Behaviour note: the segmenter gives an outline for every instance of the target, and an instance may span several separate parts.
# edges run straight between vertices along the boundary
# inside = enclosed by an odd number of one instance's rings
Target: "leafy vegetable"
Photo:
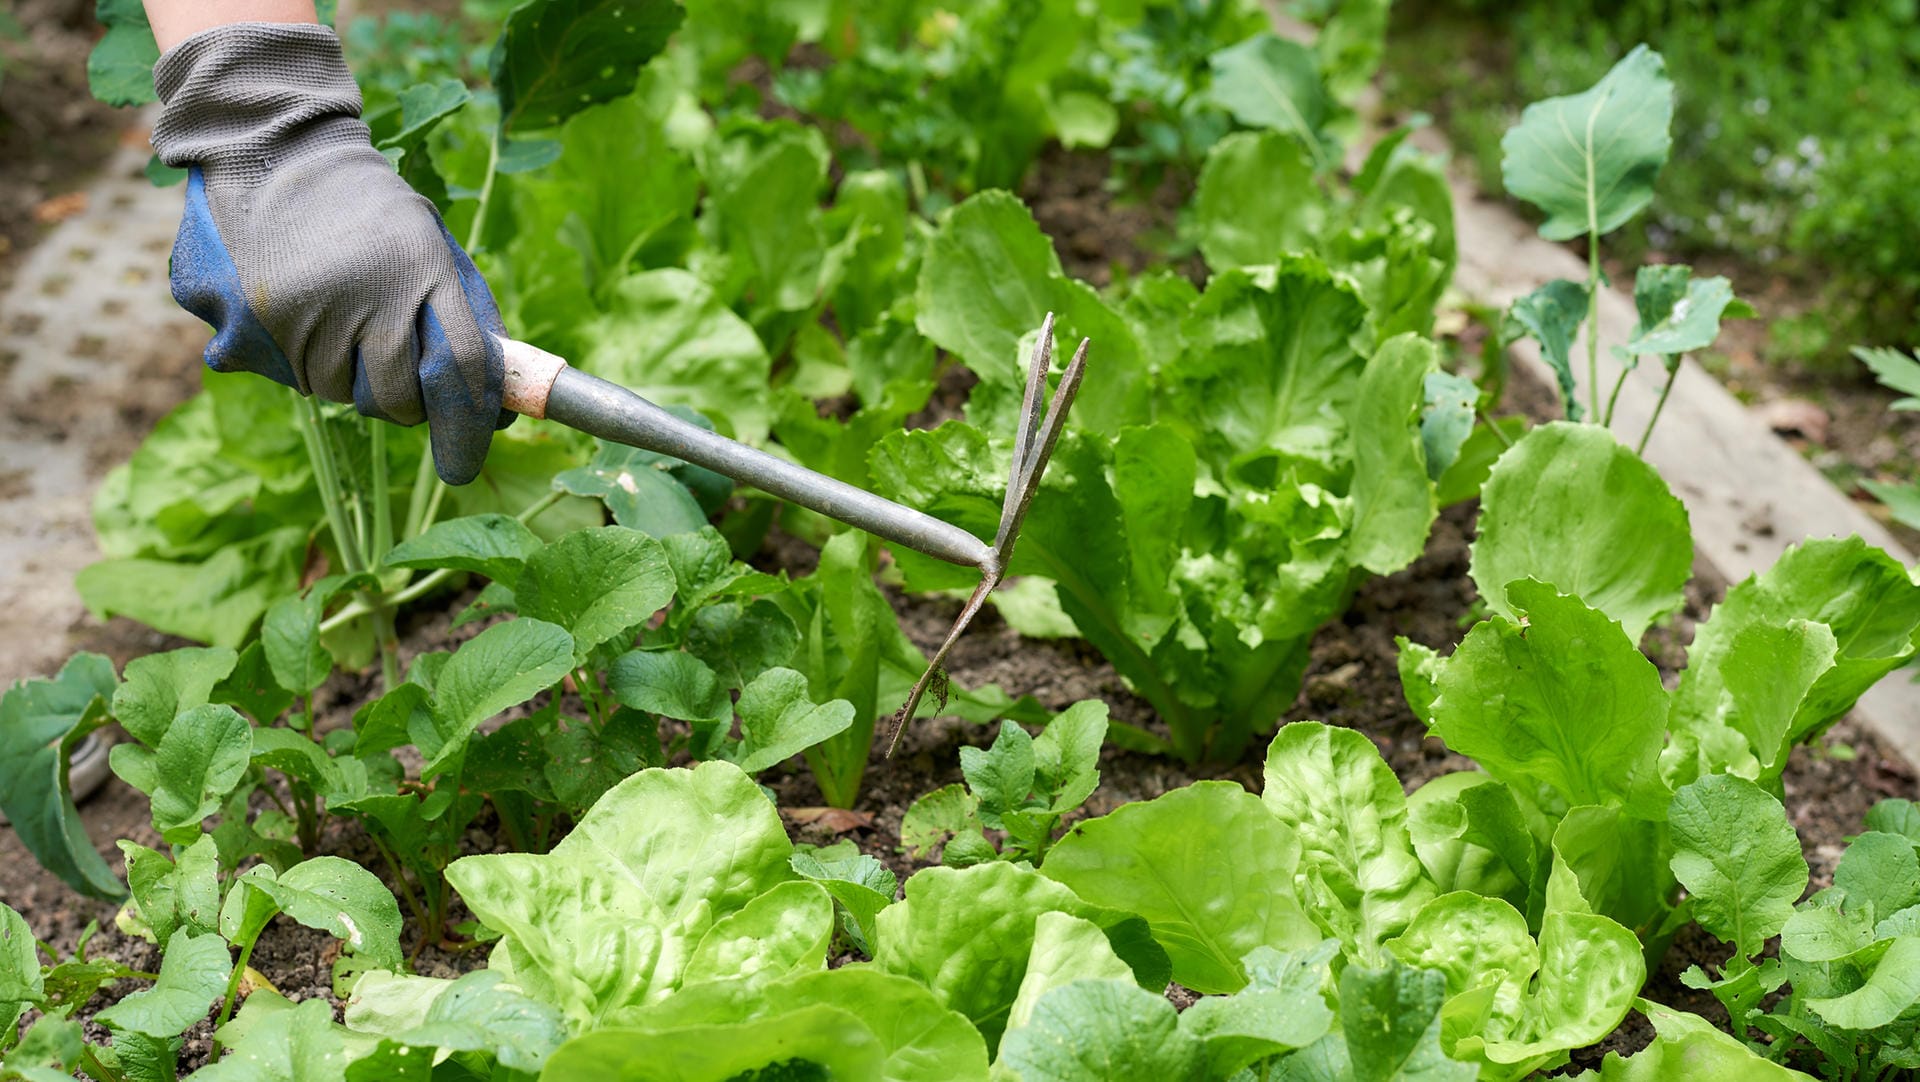
[[[1037,740],[1012,721],[1003,722],[998,737],[990,749],[962,748],[960,755],[965,788],[950,785],[918,799],[908,810],[902,825],[902,840],[911,852],[925,853],[936,845],[943,846],[943,863],[959,867],[986,859],[1025,860],[1038,865],[1046,856],[1061,818],[1081,805],[1098,785],[1097,759],[1107,731],[1106,704],[1087,700],[1055,716]],[[996,850],[984,833],[988,829],[1005,832],[1006,842]]]
[[[586,104],[615,98],[629,91],[636,70],[659,52],[684,15],[681,8],[670,0],[544,0],[523,6],[507,18],[490,61],[492,80],[500,99],[500,123],[503,132],[553,127]]]
[[[1693,561],[1686,511],[1652,468],[1599,428],[1557,423],[1534,428],[1497,462],[1483,490],[1480,536],[1474,541],[1471,572],[1481,595],[1495,612],[1510,616],[1509,583],[1531,577],[1579,598],[1621,624],[1629,639],[1637,641],[1648,625],[1677,607]]]
[[[1319,936],[1290,886],[1300,862],[1301,845],[1293,830],[1237,785],[1224,782],[1202,782],[1149,801],[1127,805],[1108,816],[1078,825],[1054,850],[1043,871],[1092,903],[1131,910],[1146,918],[1173,961],[1173,980],[1202,993],[1229,993],[1246,985],[1241,959],[1254,948],[1297,949],[1318,941]],[[1219,853],[1236,854],[1230,863],[1216,859]]]
[[[967,1017],[986,1039],[989,1051],[998,1045],[1036,949],[1037,922],[1043,913],[1060,912],[1099,924],[1116,953],[1124,946],[1128,966],[1142,986],[1164,987],[1167,955],[1148,944],[1133,943],[1127,915],[1086,902],[1072,890],[1017,864],[991,862],[963,869],[933,868],[909,878],[904,899],[878,916],[873,965],[880,971],[914,979],[929,988],[944,1006]]]
[[[1503,184],[1507,191],[1535,205],[1548,215],[1540,230],[1550,241],[1611,232],[1641,211],[1651,201],[1653,183],[1671,150],[1672,89],[1659,54],[1639,45],[1593,87],[1581,93],[1530,104],[1503,141]]]
[[[70,659],[54,679],[17,682],[0,699],[0,811],[6,815],[14,833],[41,864],[74,889],[93,897],[113,899],[123,895],[121,884],[94,849],[79,818],[67,782],[67,758],[79,741],[106,721],[108,700],[114,695],[117,682],[109,659],[85,652]]]
[[[561,843],[546,855],[502,854],[461,858],[447,868],[447,878],[483,924],[501,933],[500,957],[523,990],[560,1008],[577,1029],[618,1009],[657,1001],[677,987],[705,950],[719,949],[729,919],[750,911],[756,899],[795,877],[787,862],[793,850],[771,806],[743,773],[730,764],[716,762],[683,771],[644,770],[609,790]],[[763,929],[762,950],[773,951],[782,943],[817,942],[822,952],[809,964],[821,968],[832,917],[831,907],[815,911],[820,923]],[[681,823],[708,820],[718,834],[689,833]]]

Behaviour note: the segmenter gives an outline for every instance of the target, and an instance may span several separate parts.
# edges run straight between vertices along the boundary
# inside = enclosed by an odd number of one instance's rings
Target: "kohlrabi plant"
[[[1539,234],[1552,241],[1586,238],[1589,272],[1585,281],[1552,280],[1512,304],[1502,331],[1503,339],[1534,338],[1559,381],[1564,417],[1610,427],[1622,386],[1641,356],[1656,355],[1666,369],[1666,382],[1636,446],[1643,450],[1673,387],[1683,356],[1713,344],[1723,318],[1749,318],[1755,314],[1722,276],[1695,278],[1690,268],[1680,264],[1646,265],[1636,272],[1633,295],[1639,317],[1629,341],[1611,347],[1625,367],[1603,400],[1599,369],[1599,291],[1608,285],[1600,263],[1600,238],[1640,214],[1652,200],[1654,183],[1670,155],[1674,89],[1659,54],[1639,45],[1588,91],[1531,104],[1502,141],[1504,186],[1509,193],[1533,205],[1544,215]],[[1573,350],[1584,324],[1586,353],[1586,406],[1579,402]]]

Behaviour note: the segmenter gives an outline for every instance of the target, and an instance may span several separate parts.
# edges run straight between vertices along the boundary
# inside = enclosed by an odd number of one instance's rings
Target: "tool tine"
[[[1066,417],[1084,375],[1089,340],[1082,339],[1042,417],[1040,403],[1051,358],[1052,313],[1048,314],[1029,376],[1007,498],[989,566],[983,567],[983,576],[925,670],[913,686],[905,705],[891,718],[886,754],[890,759],[925,694],[961,634],[982,609],[989,595],[1004,577],[1014,545],[1063,428]]]
[[[997,564],[1004,569],[1010,560],[1012,550],[1064,426],[1065,420],[1084,374],[1089,341],[1083,338],[1065,372],[1047,410],[1037,439],[1029,455],[1023,471],[1017,473],[993,548]]]
[[[894,753],[907,725],[912,721],[918,706],[937,672],[942,671],[943,662],[966,628],[983,607],[988,596],[1001,580],[1002,574],[998,569],[988,571],[969,598],[943,641],[930,660],[926,669],[913,686],[905,703],[890,721],[890,732],[885,755],[888,759]]]
[[[1052,362],[1054,315],[1049,311],[1044,318],[1029,366],[1020,415],[1015,437],[1008,491],[1001,518],[1003,528],[1013,510],[1020,481],[1034,444],[1035,437],[1041,427],[1047,376]]]

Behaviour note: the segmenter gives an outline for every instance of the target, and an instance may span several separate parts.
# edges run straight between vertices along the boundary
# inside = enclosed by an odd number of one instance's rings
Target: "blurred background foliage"
[[[1634,44],[1643,41],[1663,54],[1678,92],[1673,159],[1661,177],[1652,213],[1614,239],[1614,256],[1631,262],[1652,250],[1695,262],[1731,257],[1745,267],[1728,267],[1764,305],[1769,291],[1792,299],[1776,303],[1767,357],[1813,368],[1845,370],[1853,342],[1911,342],[1920,323],[1920,78],[1920,5],[1913,0],[1611,0],[1579,5],[1550,0],[1405,0],[1395,5],[1383,81],[1392,107],[1434,113],[1487,191],[1501,191],[1499,140],[1525,102],[1577,91],[1591,84]]]

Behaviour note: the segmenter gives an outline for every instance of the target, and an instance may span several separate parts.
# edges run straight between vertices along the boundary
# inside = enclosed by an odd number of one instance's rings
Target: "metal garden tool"
[[[662,454],[698,465],[893,542],[948,562],[980,569],[983,576],[892,723],[887,752],[889,757],[929,686],[942,676],[944,659],[1005,573],[1015,544],[1082,377],[1089,341],[1082,339],[1049,404],[1045,403],[1047,377],[1052,360],[1053,315],[1046,315],[1029,366],[1012,459],[1011,475],[995,539],[989,545],[965,530],[836,479],[783,460],[687,422],[632,391],[568,366],[563,359],[526,343],[505,339],[505,406],[524,416],[547,418],[603,439]]]

